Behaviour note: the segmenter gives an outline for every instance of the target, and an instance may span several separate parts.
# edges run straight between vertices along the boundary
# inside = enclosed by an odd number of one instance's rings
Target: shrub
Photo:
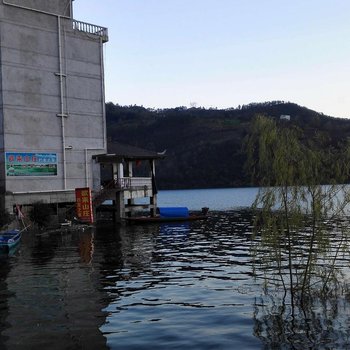
[[[53,211],[50,205],[40,202],[36,202],[34,203],[33,203],[32,207],[29,213],[29,216],[32,222],[33,222],[39,226],[39,228],[47,227],[50,221],[50,217],[53,213]]]

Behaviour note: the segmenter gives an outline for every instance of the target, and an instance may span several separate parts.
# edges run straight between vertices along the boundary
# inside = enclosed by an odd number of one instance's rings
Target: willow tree
[[[277,269],[280,281],[286,293],[290,292],[292,307],[297,296],[302,303],[311,292],[329,293],[336,285],[337,259],[347,248],[347,225],[343,219],[347,214],[346,210],[350,199],[348,186],[343,184],[349,179],[350,154],[347,142],[335,146],[322,134],[314,134],[312,138],[306,138],[304,133],[293,124],[258,115],[251,125],[251,129],[245,141],[247,156],[246,170],[251,174],[253,182],[261,187],[254,204],[256,212],[254,227],[260,260]],[[331,239],[336,236],[336,243]]]

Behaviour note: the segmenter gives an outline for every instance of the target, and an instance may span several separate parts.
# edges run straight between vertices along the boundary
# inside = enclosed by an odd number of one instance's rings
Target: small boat
[[[169,208],[157,208],[157,215],[153,217],[149,216],[130,217],[126,218],[127,222],[132,223],[137,223],[141,224],[146,223],[159,223],[180,222],[184,222],[201,220],[205,220],[209,217],[207,215],[209,208],[202,208],[202,212],[197,214],[190,214],[186,207],[181,207],[175,208],[171,207]]]
[[[166,218],[158,216],[153,217],[147,216],[134,217],[126,218],[127,222],[134,223],[157,223],[178,222],[183,222],[201,220],[206,220],[208,216],[204,215],[191,215],[187,217],[172,217]]]
[[[0,233],[0,249],[3,251],[8,252],[16,246],[20,242],[21,236],[21,231],[17,229],[12,229],[14,230],[3,231],[5,232]]]

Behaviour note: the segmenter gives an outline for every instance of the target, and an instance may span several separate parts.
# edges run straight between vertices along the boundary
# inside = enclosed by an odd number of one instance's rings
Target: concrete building
[[[290,121],[291,119],[290,115],[280,115],[280,120],[283,120]]]
[[[104,87],[103,44],[108,41],[107,29],[99,26],[73,20],[73,0],[0,0],[0,190],[1,208],[11,209],[14,204],[26,205],[39,200],[49,203],[74,202],[74,188],[83,187],[99,187],[99,165],[95,164],[92,156],[106,153],[106,137]]]

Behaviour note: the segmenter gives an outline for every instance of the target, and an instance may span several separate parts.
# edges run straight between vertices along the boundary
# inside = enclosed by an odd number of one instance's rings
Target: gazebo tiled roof
[[[128,145],[117,142],[110,142],[107,148],[108,152],[107,154],[103,154],[92,156],[100,163],[110,163],[126,161],[141,160],[148,160],[163,159],[165,156],[165,151],[160,153],[152,151],[147,150],[133,146]]]

